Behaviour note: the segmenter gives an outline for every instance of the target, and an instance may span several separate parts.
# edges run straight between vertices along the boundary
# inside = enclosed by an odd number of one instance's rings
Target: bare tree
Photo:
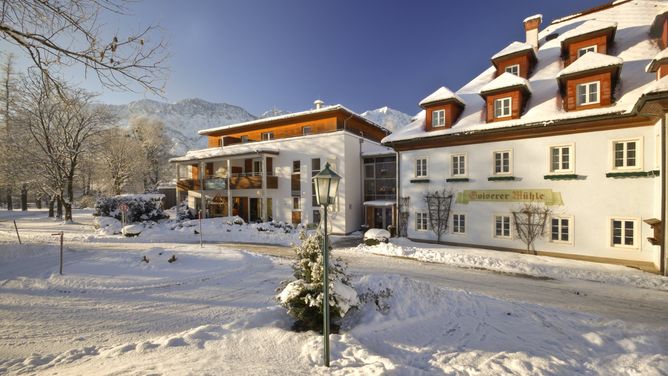
[[[115,195],[120,195],[126,187],[135,178],[141,174],[138,168],[140,164],[137,157],[142,152],[141,147],[137,141],[130,136],[127,131],[117,128],[113,128],[104,132],[101,138],[100,148],[98,154],[101,176],[103,181],[109,182],[109,191]]]
[[[156,190],[165,172],[169,165],[168,161],[172,145],[172,141],[166,136],[164,124],[159,119],[143,116],[130,118],[130,126],[133,137],[140,143],[143,159],[141,167],[145,192],[152,192]]]
[[[31,74],[25,81],[25,92],[21,106],[22,120],[36,149],[27,151],[31,154],[33,172],[43,175],[43,188],[48,191],[57,199],[59,206],[63,207],[66,221],[72,221],[72,206],[74,199],[74,181],[80,164],[85,155],[90,152],[93,145],[92,141],[99,133],[104,125],[111,123],[111,115],[102,108],[91,106],[93,96],[82,90],[72,89],[60,82],[61,91],[59,95],[53,95],[53,86],[48,78],[40,74]]]
[[[442,235],[447,231],[449,218],[453,195],[451,192],[444,189],[439,191],[428,192],[425,197],[425,201],[427,205],[429,218],[429,224],[431,229],[437,236],[437,242],[440,243]]]
[[[14,147],[12,140],[12,121],[15,102],[14,98],[16,94],[15,89],[14,54],[9,53],[6,57],[0,69],[2,91],[0,99],[2,103],[2,115],[4,131],[0,135],[4,149],[4,153],[0,156],[0,163],[2,186],[6,194],[7,210],[13,210],[12,196],[15,185],[15,180],[13,176],[14,165],[10,162]]]
[[[526,244],[527,248],[527,253],[535,253],[534,241],[543,236],[545,232],[545,227],[546,221],[552,211],[546,206],[532,202],[524,204],[519,210],[512,212],[514,224],[517,236],[520,240]]]
[[[166,70],[164,63],[166,58],[165,43],[160,39],[153,41],[157,30],[157,26],[149,26],[137,32],[124,35],[112,34],[103,29],[102,15],[126,15],[127,11],[124,0],[0,0],[0,36],[4,41],[17,47],[26,53],[33,63],[56,90],[61,91],[57,71],[61,66],[81,65],[85,74],[94,73],[104,87],[115,89],[130,90],[137,84],[144,89],[159,94],[163,87]]]

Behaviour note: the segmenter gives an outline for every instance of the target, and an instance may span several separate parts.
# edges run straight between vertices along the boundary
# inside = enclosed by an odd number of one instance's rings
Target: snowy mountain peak
[[[363,112],[361,116],[373,122],[382,126],[392,132],[410,123],[412,116],[406,114],[397,110],[385,106],[380,108]]]

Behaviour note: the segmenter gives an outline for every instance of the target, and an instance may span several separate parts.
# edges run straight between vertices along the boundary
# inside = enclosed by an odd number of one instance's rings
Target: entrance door
[[[249,213],[250,211],[250,222],[257,222],[260,218],[260,212],[261,214],[260,205],[260,199],[256,198],[250,198]]]
[[[233,197],[233,206],[232,215],[237,215],[243,219],[247,222],[249,221],[248,214],[248,197]]]
[[[372,224],[373,228],[386,229],[393,224],[393,211],[391,207],[381,207],[379,208],[373,208],[373,222]]]

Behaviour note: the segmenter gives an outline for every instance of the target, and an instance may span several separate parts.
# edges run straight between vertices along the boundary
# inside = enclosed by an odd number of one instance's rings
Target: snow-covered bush
[[[389,231],[381,229],[370,229],[364,233],[364,240],[365,244],[371,246],[379,244],[380,242],[387,243],[391,235]]]
[[[287,308],[290,315],[296,319],[294,328],[300,329],[321,331],[323,326],[322,316],[323,296],[323,259],[321,249],[323,238],[322,234],[318,232],[309,237],[303,231],[300,235],[301,245],[294,248],[298,258],[293,265],[293,274],[296,280],[288,283],[277,297],[277,299],[283,307]],[[356,291],[351,286],[346,271],[346,265],[341,259],[329,260],[329,296],[330,316],[336,330],[340,321],[350,309],[358,304],[358,297]]]
[[[112,235],[121,233],[122,226],[121,222],[115,218],[103,216],[99,216],[94,219],[94,226],[97,230],[98,234],[105,235]]]
[[[141,224],[131,224],[133,225],[128,225],[123,227],[122,230],[122,234],[127,237],[132,237],[140,235],[143,230],[144,230],[144,226]]]
[[[241,225],[245,224],[245,222],[241,217],[237,216],[230,216],[228,217],[221,217],[223,224],[230,225]]]
[[[122,203],[128,205],[128,211],[126,214],[126,223],[150,220],[159,220],[167,217],[162,209],[158,200],[156,200],[156,195],[126,195],[110,197],[102,197],[98,198],[95,204],[95,209],[94,216],[106,216],[115,218],[121,220],[122,214],[119,208]]]
[[[194,220],[196,217],[194,209],[189,208],[187,204],[187,201],[184,200],[184,201],[180,203],[177,207],[176,212],[176,220],[178,221]]]

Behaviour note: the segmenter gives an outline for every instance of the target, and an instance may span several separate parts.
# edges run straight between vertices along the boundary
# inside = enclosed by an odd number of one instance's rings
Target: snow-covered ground
[[[421,261],[446,264],[460,267],[482,269],[508,273],[513,273],[564,280],[575,279],[602,282],[609,284],[624,285],[668,291],[668,277],[661,276],[622,266],[589,262],[558,258],[472,248],[419,243],[401,238],[373,246],[359,245],[356,249],[362,252],[384,255],[406,257]]]
[[[0,244],[0,373],[100,374],[328,374],[321,364],[321,337],[314,333],[295,333],[290,330],[291,320],[274,300],[277,285],[292,274],[287,261],[236,250],[188,245],[169,248],[149,248],[140,252],[98,248],[85,251],[66,251],[65,275],[57,275],[58,248],[52,246]],[[370,299],[346,319],[341,335],[332,335],[332,374],[429,374],[433,373],[490,375],[507,374],[594,374],[607,375],[620,374],[659,375],[668,368],[668,356],[660,338],[668,333],[589,315],[485,297],[460,290],[447,289],[395,275],[366,274],[353,278],[358,293],[390,291],[378,300]],[[178,257],[175,263],[166,262],[173,253]],[[149,263],[140,261],[146,255]]]
[[[457,268],[402,259],[390,259],[368,253],[388,253],[428,261],[528,275],[548,275],[589,294],[595,289],[618,289],[623,296],[650,295],[661,305],[665,293],[661,284],[646,284],[628,276],[663,281],[661,277],[620,267],[497,252],[405,243],[335,250],[333,256],[360,262],[351,266],[352,283],[366,302],[347,316],[340,335],[332,335],[332,370],[322,368],[322,338],[314,333],[290,332],[291,320],[274,299],[280,282],[291,278],[290,260],[244,251],[242,246],[197,245],[198,238],[183,229],[183,242],[147,237],[128,238],[96,235],[89,211],[76,211],[74,225],[46,219],[43,212],[21,213],[18,222],[25,245],[17,245],[10,214],[0,213],[0,261],[0,374],[331,374],[355,374],[574,375],[663,375],[668,368],[668,316],[654,310],[643,325],[570,309],[570,304],[538,305],[528,299],[516,299],[465,288],[472,282],[440,282],[440,275],[470,274],[481,280],[489,276],[498,284],[515,285],[514,290],[536,287],[536,294],[554,290],[555,299],[577,299],[572,293],[565,296],[558,283]],[[64,276],[58,274],[59,251],[52,233],[62,230],[66,233]],[[288,241],[281,232],[258,231],[245,225],[240,233],[264,234],[263,242],[282,244]],[[240,241],[244,235],[234,237],[224,230],[225,241]],[[578,279],[597,280],[591,275],[601,275],[602,285]],[[641,312],[645,306],[625,308]],[[210,232],[219,229],[212,222]],[[563,274],[573,268],[575,275]],[[176,262],[167,262],[175,254]]]

